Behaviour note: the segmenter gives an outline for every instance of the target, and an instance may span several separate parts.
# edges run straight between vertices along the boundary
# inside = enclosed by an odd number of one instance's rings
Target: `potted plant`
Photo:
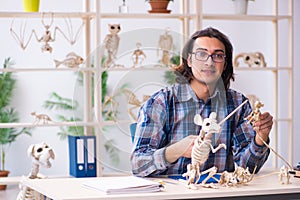
[[[19,121],[18,114],[14,109],[9,107],[16,81],[13,77],[11,72],[4,72],[0,74],[0,123],[14,123]],[[23,128],[19,129],[15,128],[0,128],[0,154],[1,160],[0,177],[4,177],[8,176],[9,172],[5,167],[6,155],[6,151],[9,145],[16,140],[17,137],[23,134],[31,135],[28,128]],[[6,68],[12,64],[13,64],[9,58],[5,60],[3,67]],[[6,190],[6,185],[0,185],[0,190]]]
[[[150,5],[151,6],[151,10],[147,11],[150,13],[169,13],[172,11],[167,9],[167,8],[170,1],[174,1],[172,0],[146,0]]]

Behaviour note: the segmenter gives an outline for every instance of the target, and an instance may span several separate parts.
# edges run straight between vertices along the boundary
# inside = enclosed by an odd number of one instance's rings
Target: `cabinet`
[[[131,120],[107,121],[103,119],[102,112],[101,75],[104,70],[118,77],[111,82],[116,81],[121,75],[126,78],[122,73],[133,72],[144,72],[153,74],[164,69],[140,68],[135,69],[128,67],[131,63],[129,56],[135,47],[136,42],[141,42],[143,48],[149,47],[148,41],[154,38],[152,51],[156,46],[158,37],[151,37],[155,34],[160,35],[165,27],[171,25],[177,38],[175,51],[179,52],[184,41],[194,30],[209,26],[217,27],[227,34],[234,44],[234,55],[240,52],[259,51],[263,52],[266,58],[267,68],[250,68],[243,66],[235,69],[236,81],[232,86],[246,94],[256,94],[265,104],[265,110],[270,112],[274,117],[274,125],[270,145],[293,164],[293,98],[293,18],[293,1],[270,0],[266,2],[260,1],[251,2],[252,6],[248,15],[234,15],[227,5],[233,3],[228,0],[219,1],[197,0],[187,0],[176,1],[171,3],[174,9],[171,14],[146,14],[145,2],[135,2],[129,1],[129,13],[117,13],[117,6],[114,13],[107,5],[105,1],[97,0],[93,1],[85,0],[82,12],[54,12],[53,18],[62,20],[67,17],[74,20],[85,21],[80,47],[82,55],[87,58],[84,67],[80,69],[84,75],[84,89],[80,93],[83,103],[82,111],[83,121],[74,123],[68,122],[62,122],[44,125],[34,125],[30,122],[23,122],[16,124],[0,124],[0,128],[15,127],[38,127],[39,129],[63,126],[84,126],[87,135],[93,128],[98,138],[102,137],[103,127],[115,126],[119,127],[119,131],[114,134],[121,134],[125,132],[126,144],[118,148],[126,149],[122,158],[126,160],[129,153],[128,148],[131,144],[129,129],[126,129]],[[128,38],[128,49],[119,49],[120,63],[125,59],[128,64],[123,68],[103,69],[100,62],[101,48],[97,48],[103,41],[107,32],[106,24],[120,22],[122,29],[120,33],[123,37]],[[12,69],[17,74],[28,72],[28,74],[39,73],[72,73],[77,71],[78,69],[62,68],[55,68],[51,65],[42,67],[31,63],[23,63],[28,67]],[[39,21],[42,13],[4,12],[0,12],[1,21],[10,21],[5,25],[9,28],[11,19],[21,19],[26,18]],[[108,167],[100,157],[98,163],[98,175],[103,174],[101,166]],[[158,60],[155,52],[148,52],[147,59],[152,58],[152,64]],[[105,152],[101,139],[97,139],[98,152]],[[270,165],[277,167],[281,163],[274,155]],[[263,13],[261,8],[272,3],[274,10],[267,9],[267,14]],[[136,4],[144,7],[141,11],[132,9]],[[153,35],[149,36],[145,33],[154,31]],[[266,37],[265,41],[257,39],[262,37]],[[138,74],[126,77],[136,78]],[[136,32],[131,31],[139,28],[142,30]],[[258,5],[259,9],[255,10],[254,5]],[[92,77],[97,77],[94,83]],[[287,143],[289,148],[283,148]],[[228,11],[222,8],[228,7]],[[46,59],[52,59],[49,55]],[[156,23],[160,19],[160,24]],[[115,132],[113,128],[110,132]],[[93,69],[90,65],[94,64]],[[59,56],[62,58],[64,54]]]

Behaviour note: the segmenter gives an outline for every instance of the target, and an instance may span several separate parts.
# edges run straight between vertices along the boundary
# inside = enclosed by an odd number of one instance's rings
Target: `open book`
[[[91,180],[87,180],[87,181],[83,183],[83,186],[90,188],[96,189],[104,192],[107,194],[117,194],[132,193],[153,192],[157,192],[161,190],[162,186],[160,183],[142,178],[133,176],[122,176],[120,177],[100,177],[96,179]]]

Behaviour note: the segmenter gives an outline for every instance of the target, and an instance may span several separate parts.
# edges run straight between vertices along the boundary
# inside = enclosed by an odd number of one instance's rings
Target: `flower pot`
[[[4,170],[6,171],[1,171],[0,169],[0,177],[7,177],[9,173],[9,171]],[[0,185],[0,190],[6,190],[7,185]]]
[[[38,12],[39,10],[39,6],[40,0],[23,0],[23,5],[25,13],[26,12]]]
[[[167,10],[168,4],[169,4],[169,0],[150,0],[149,3],[151,7],[151,10],[147,11],[150,13],[170,13],[171,11],[172,10]]]
[[[247,13],[248,4],[248,0],[234,0],[235,8],[235,14],[239,14],[246,15]]]

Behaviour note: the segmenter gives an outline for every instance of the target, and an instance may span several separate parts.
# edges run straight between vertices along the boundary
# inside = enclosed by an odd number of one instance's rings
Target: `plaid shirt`
[[[226,91],[217,88],[211,97],[205,102],[197,97],[189,84],[175,84],[174,86],[163,89],[151,96],[148,101],[144,103],[140,110],[139,115],[134,143],[134,147],[131,155],[132,173],[138,176],[161,175],[174,175],[183,174],[186,170],[187,165],[191,162],[190,158],[181,157],[173,163],[167,162],[165,158],[165,150],[168,145],[179,141],[189,135],[198,135],[202,127],[194,124],[194,116],[199,113],[203,118],[207,118],[211,112],[217,112],[217,121],[219,122],[223,119],[244,101],[246,97],[239,93],[230,89]],[[248,166],[251,172],[257,164],[257,173],[267,159],[270,151],[266,146],[260,146],[256,144],[254,139],[255,133],[251,125],[248,125],[244,119],[252,110],[249,101],[223,124],[221,133],[217,134],[213,134],[212,145],[215,147],[222,143],[226,144],[227,148],[221,149],[215,153],[210,152],[208,159],[201,167],[201,171],[216,165],[219,173],[225,170],[230,172],[235,170],[234,163],[245,168]]]

